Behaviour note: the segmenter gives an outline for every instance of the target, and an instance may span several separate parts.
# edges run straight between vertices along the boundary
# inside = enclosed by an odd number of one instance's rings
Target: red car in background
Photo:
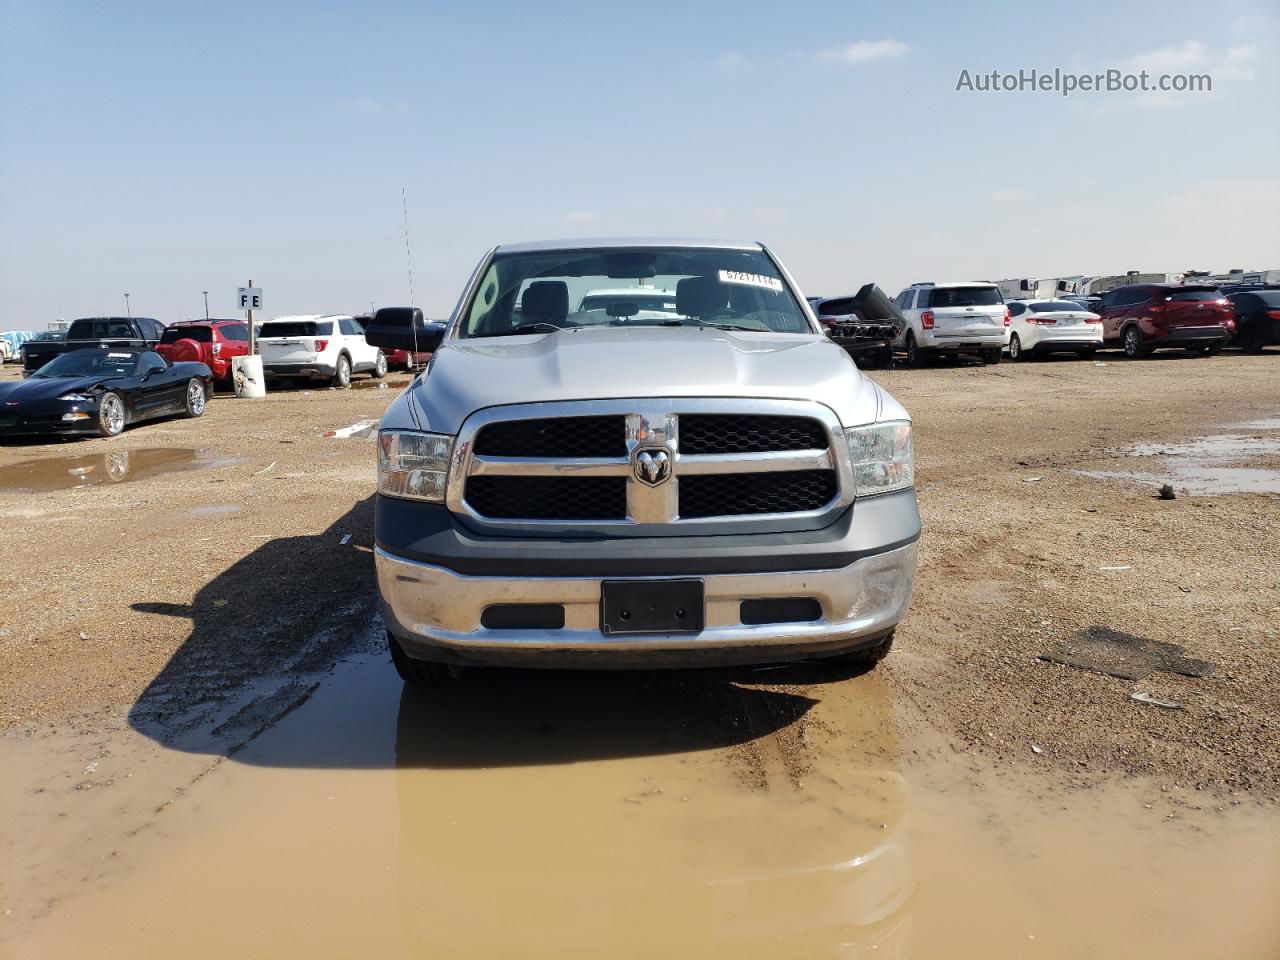
[[[1157,348],[1178,348],[1207,355],[1217,353],[1235,335],[1235,312],[1231,303],[1216,286],[1185,284],[1139,284],[1119,287],[1107,292],[1095,309],[1102,318],[1104,341],[1109,345],[1122,347],[1130,359],[1146,357]]]
[[[229,381],[231,377],[231,357],[248,355],[248,328],[243,320],[212,319],[180,322],[166,326],[155,350],[170,364],[181,362],[203,362],[210,368],[216,380]]]
[[[389,350],[384,351],[389,369],[401,369],[406,370],[419,369],[428,363],[432,356],[432,352],[415,352],[400,350]]]

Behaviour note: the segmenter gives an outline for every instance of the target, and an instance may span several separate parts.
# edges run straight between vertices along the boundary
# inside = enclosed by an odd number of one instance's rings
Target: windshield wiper
[[[534,322],[505,330],[482,334],[475,338],[483,338],[522,335],[537,332],[557,332],[566,328],[547,322]]]
[[[725,323],[700,323],[696,326],[707,328],[722,330],[754,332],[762,332],[757,328]]]

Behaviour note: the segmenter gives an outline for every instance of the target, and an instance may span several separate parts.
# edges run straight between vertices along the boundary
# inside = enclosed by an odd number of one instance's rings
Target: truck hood
[[[427,375],[418,378],[382,420],[385,427],[413,428],[454,434],[469,414],[490,406],[548,401],[658,397],[741,397],[813,400],[830,407],[846,427],[880,419],[886,400],[904,418],[905,412],[860,372],[845,351],[822,336],[724,331],[705,328],[570,328],[556,333],[490,339],[448,340],[437,353]]]

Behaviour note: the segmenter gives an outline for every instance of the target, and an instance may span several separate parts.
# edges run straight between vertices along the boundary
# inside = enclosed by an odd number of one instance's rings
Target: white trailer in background
[[[1193,282],[1199,284],[1226,285],[1245,284],[1276,285],[1280,284],[1280,270],[1247,271],[1242,269],[1234,269],[1222,274],[1211,274],[1199,271],[1188,271],[1185,275],[1186,282]]]
[[[1081,292],[1081,286],[1085,278],[1078,276],[1060,277],[1043,279],[1027,278],[1015,278],[996,281],[1006,300],[1046,300]]]
[[[1184,278],[1184,273],[1141,273],[1137,271],[1130,271],[1123,275],[1115,275],[1081,278],[1080,288],[1078,292],[1090,295],[1100,295],[1118,287],[1137,284],[1181,283]]]

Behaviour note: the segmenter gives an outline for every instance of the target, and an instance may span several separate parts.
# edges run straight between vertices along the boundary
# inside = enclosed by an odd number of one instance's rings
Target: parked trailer
[[[1068,294],[1081,293],[1081,286],[1085,278],[1079,275],[1075,276],[1040,279],[1030,278],[1016,278],[996,281],[1006,300],[1053,299]]]
[[[1249,271],[1241,269],[1234,269],[1222,274],[1211,274],[1199,271],[1188,271],[1185,275],[1186,282],[1193,282],[1197,284],[1266,286],[1280,285],[1280,269],[1271,270]]]
[[[1136,271],[1130,271],[1125,274],[1081,278],[1081,289],[1075,292],[1091,295],[1102,295],[1119,286],[1178,283],[1184,282],[1185,273],[1143,273]]]

